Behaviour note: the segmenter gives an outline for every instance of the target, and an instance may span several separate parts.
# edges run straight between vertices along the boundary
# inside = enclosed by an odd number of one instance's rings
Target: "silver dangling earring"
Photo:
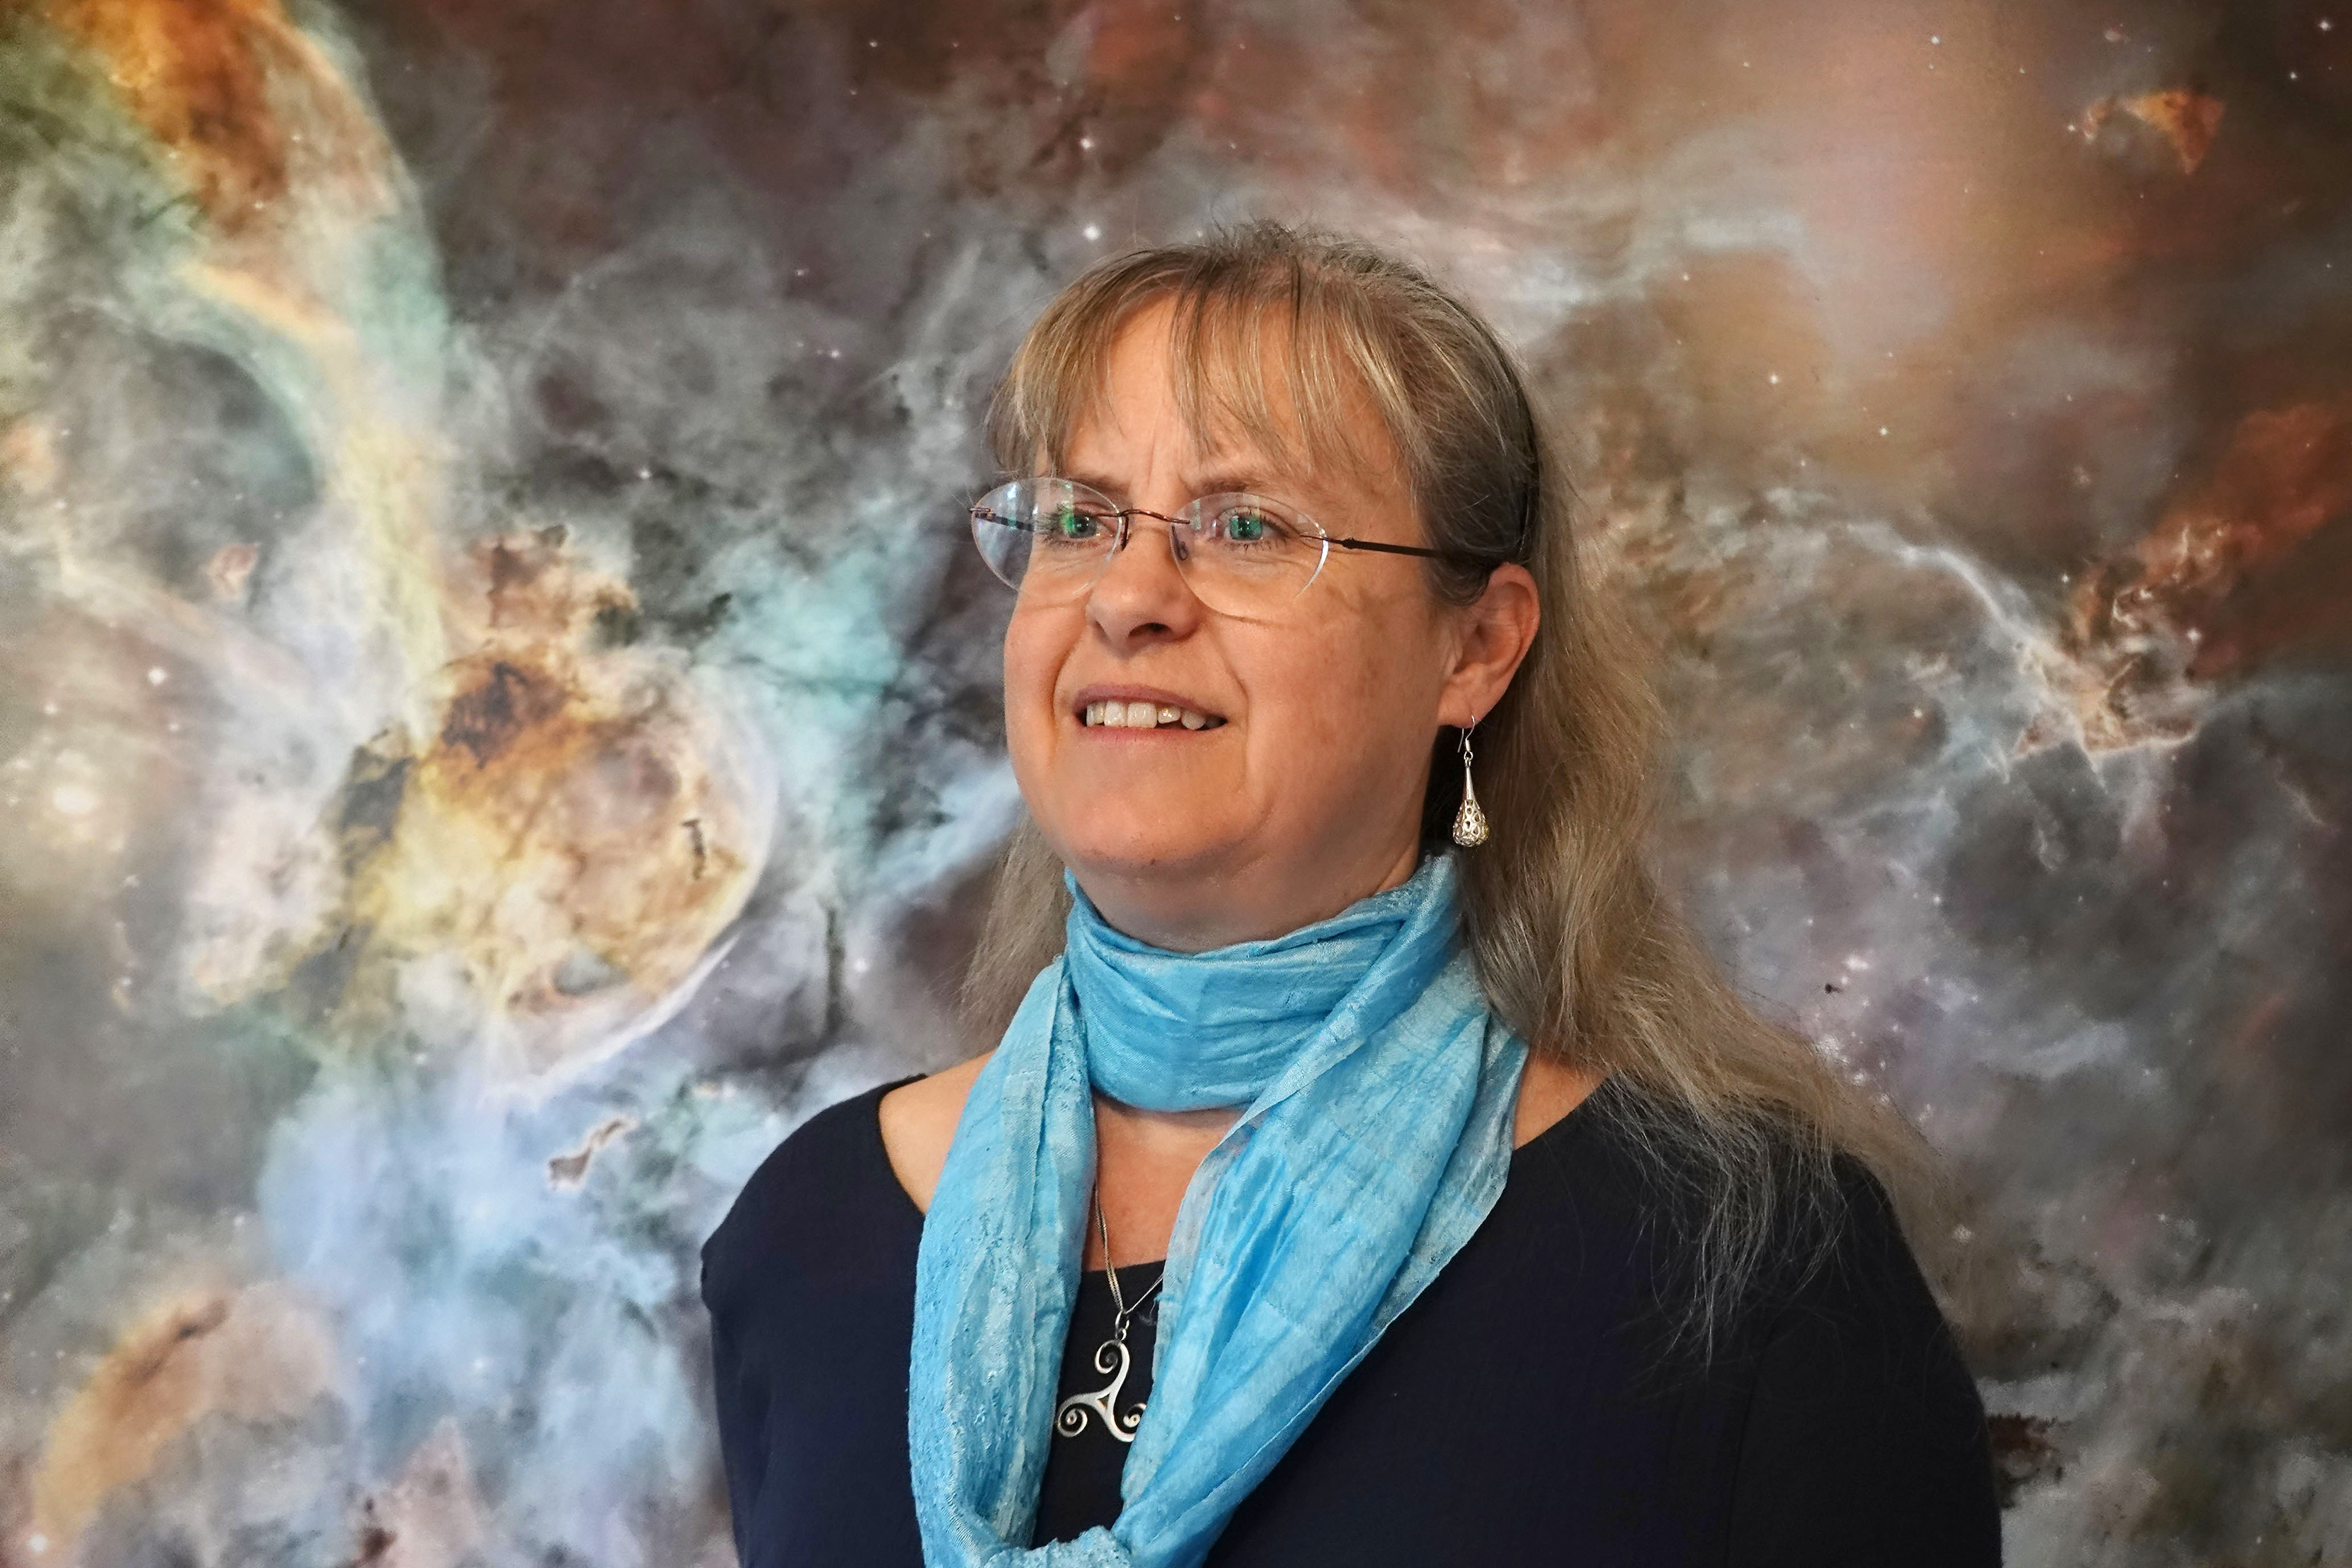
[[[1453,826],[1452,837],[1456,844],[1465,847],[1474,847],[1486,841],[1489,833],[1488,821],[1475,797],[1471,777],[1472,749],[1471,735],[1477,721],[1475,718],[1470,725],[1463,730],[1461,740],[1461,752],[1465,771],[1465,778],[1461,804]]]

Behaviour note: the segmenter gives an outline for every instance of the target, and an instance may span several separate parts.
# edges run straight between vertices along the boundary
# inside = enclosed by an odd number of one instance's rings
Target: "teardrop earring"
[[[1462,731],[1461,752],[1465,772],[1465,779],[1461,802],[1453,827],[1452,837],[1457,845],[1469,848],[1483,844],[1489,836],[1488,821],[1475,797],[1471,776],[1472,752],[1471,736],[1477,721],[1475,718],[1471,724]]]

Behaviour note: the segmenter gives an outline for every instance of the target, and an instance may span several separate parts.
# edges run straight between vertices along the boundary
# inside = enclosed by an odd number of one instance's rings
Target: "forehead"
[[[1164,298],[1137,310],[1105,340],[1064,406],[1065,428],[1047,432],[1045,460],[1058,469],[1117,463],[1165,442],[1172,445],[1182,474],[1198,481],[1248,479],[1256,487],[1345,500],[1395,487],[1400,473],[1392,444],[1363,382],[1326,332],[1297,327],[1287,314],[1269,307],[1195,313]]]

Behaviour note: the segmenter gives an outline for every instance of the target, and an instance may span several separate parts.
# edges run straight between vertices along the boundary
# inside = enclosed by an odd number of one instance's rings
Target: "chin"
[[[1195,826],[1142,812],[1123,812],[1113,817],[1095,816],[1081,824],[1040,825],[1066,864],[1081,876],[1180,879],[1211,870],[1232,858],[1233,843],[1222,836],[1204,834]]]

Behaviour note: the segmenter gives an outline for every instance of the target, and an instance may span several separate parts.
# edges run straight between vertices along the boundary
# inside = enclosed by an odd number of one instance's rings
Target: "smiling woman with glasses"
[[[883,1085],[816,1114],[761,1166],[703,1253],[721,1444],[742,1563],[950,1568],[1506,1564],[1993,1564],[2000,1542],[1981,1405],[1896,1217],[1923,1205],[1930,1166],[1913,1131],[1812,1047],[1748,1012],[1661,895],[1643,858],[1659,723],[1623,615],[1581,558],[1568,483],[1517,363],[1475,312],[1412,265],[1362,244],[1262,225],[1106,260],[1064,289],[1026,335],[992,404],[990,434],[1005,478],[969,508],[971,536],[1011,597],[1003,650],[1006,746],[1028,814],[999,872],[964,993],[978,1056],[947,1070]]]

